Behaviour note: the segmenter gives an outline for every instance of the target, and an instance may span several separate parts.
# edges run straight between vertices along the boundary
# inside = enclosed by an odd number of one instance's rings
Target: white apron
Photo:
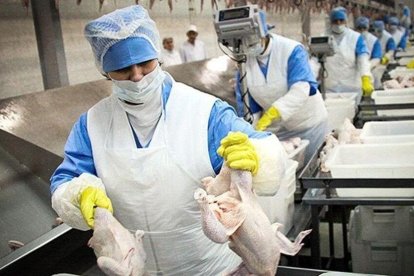
[[[141,229],[145,231],[144,247],[148,257],[146,268],[151,275],[217,275],[236,266],[240,261],[239,257],[232,252],[226,244],[215,244],[206,237],[202,230],[200,212],[197,202],[193,198],[194,191],[199,185],[201,178],[214,173],[209,160],[207,140],[207,127],[208,117],[216,98],[193,91],[187,86],[174,82],[167,105],[160,119],[148,148],[137,148],[125,111],[119,105],[116,98],[112,97],[88,113],[88,126],[97,173],[102,179],[109,197],[113,204],[115,217],[129,230]],[[198,162],[190,162],[196,157]],[[188,116],[194,113],[198,116]],[[197,126],[192,124],[198,122]]]
[[[356,92],[362,95],[362,84],[359,71],[358,69],[355,51],[358,39],[360,34],[348,28],[347,27],[341,41],[337,45],[336,51],[335,55],[326,58],[325,68],[327,72],[327,76],[325,79],[325,87],[327,92]]]
[[[247,84],[251,95],[256,102],[266,111],[275,101],[288,93],[287,73],[288,65],[288,60],[295,47],[299,45],[298,42],[276,35],[272,34],[272,50],[270,54],[267,76],[264,76],[256,59],[251,57],[247,58]],[[309,139],[314,142],[315,146],[308,146],[307,151],[310,156],[320,142],[318,137],[324,137],[327,132],[327,112],[321,95],[318,91],[316,94],[309,97],[302,108],[286,120],[277,121],[269,127],[269,131],[273,131],[280,140],[285,140],[290,138],[299,136],[303,139]]]
[[[392,34],[392,36],[395,42],[396,48],[398,48],[404,34],[404,32],[402,30],[398,29]]]
[[[372,34],[368,32],[362,34],[366,42],[368,50],[369,50],[369,56],[371,60],[371,57],[374,45],[377,40],[377,37]]]
[[[373,75],[374,87],[375,89],[379,89],[382,86],[381,79],[386,67],[382,65],[379,64],[374,67],[376,68],[371,69],[372,77]],[[369,56],[371,60],[372,58],[372,53],[374,45],[376,42],[378,38],[374,35],[368,32],[362,34],[366,42],[369,52]],[[386,53],[382,52],[382,56]]]
[[[381,37],[379,39],[381,47],[383,57],[387,52],[387,48],[386,50],[387,43],[390,38],[392,38],[391,34],[384,30],[383,31]]]

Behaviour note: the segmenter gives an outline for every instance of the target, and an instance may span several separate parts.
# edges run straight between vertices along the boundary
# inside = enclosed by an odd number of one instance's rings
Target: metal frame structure
[[[335,193],[335,188],[414,188],[414,178],[389,179],[377,178],[366,178],[354,179],[332,178],[330,173],[324,173],[319,170],[318,156],[324,144],[315,153],[310,161],[303,170],[299,178],[302,184],[307,190],[302,200],[311,206],[312,225],[311,242],[312,267],[317,268],[321,268],[320,240],[319,232],[320,214],[322,207],[328,207],[329,237],[330,259],[333,259],[334,255],[333,215],[328,206],[342,206],[341,218],[344,255],[344,262],[347,263],[349,254],[348,249],[346,206],[365,205],[414,205],[414,197],[340,197]]]

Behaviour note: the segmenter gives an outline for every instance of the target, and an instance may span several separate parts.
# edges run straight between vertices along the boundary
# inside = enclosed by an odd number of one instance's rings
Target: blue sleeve
[[[237,114],[239,117],[243,117],[244,113],[244,104],[243,102],[241,89],[240,82],[241,84],[240,76],[240,72],[237,71],[236,76],[236,84],[235,91],[237,110]],[[250,109],[253,114],[262,111],[262,107],[252,98],[250,94],[248,94],[249,103]]]
[[[386,45],[386,52],[390,51],[394,51],[396,48],[395,42],[393,38],[391,37],[390,37],[387,42]]]
[[[363,54],[369,54],[369,51],[365,41],[362,35],[360,35],[357,41],[355,52],[355,53],[357,57]]]
[[[382,52],[380,43],[378,39],[377,39],[373,46],[373,47],[371,55],[371,59],[379,58],[379,60],[382,56]]]
[[[91,144],[87,130],[87,113],[84,113],[74,125],[70,133],[64,149],[64,159],[61,165],[56,169],[51,178],[51,185],[50,189],[52,193],[55,191],[58,186],[86,172],[91,174],[96,175],[96,170],[94,164],[92,153]]]
[[[246,134],[252,138],[263,138],[272,134],[268,132],[255,131],[253,127],[247,122],[243,119],[237,116],[234,109],[230,105],[223,101],[218,100],[214,105],[210,114],[208,125],[208,144],[210,160],[214,171],[218,174],[221,168],[223,162],[223,158],[217,154],[217,150],[220,145],[220,141],[231,131],[240,131]]]
[[[297,45],[289,57],[288,62],[288,70],[287,74],[288,90],[295,83],[300,81],[309,82],[310,88],[309,95],[313,95],[316,93],[318,85],[313,74],[309,64],[309,59],[308,54],[302,45]]]
[[[402,37],[398,47],[404,50],[405,50],[407,41],[407,36],[405,33]]]

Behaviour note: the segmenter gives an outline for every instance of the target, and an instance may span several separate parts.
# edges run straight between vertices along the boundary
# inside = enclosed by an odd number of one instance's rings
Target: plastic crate
[[[390,71],[389,71],[388,75],[389,74],[391,78],[395,78],[399,76],[404,76],[402,77],[409,76],[414,76],[414,69],[412,69],[401,67],[396,67],[396,68]]]
[[[373,241],[389,240],[401,242],[414,242],[414,206],[357,206],[353,211],[352,221],[350,224],[350,229],[353,233],[353,237],[357,240],[368,241]]]
[[[414,143],[407,143],[403,144],[371,144],[339,145],[335,148],[330,157],[326,162],[326,166],[330,169],[333,178],[404,178],[414,178]],[[414,188],[337,188],[336,190],[339,196],[344,197],[361,197],[365,196],[370,197],[409,197],[414,196]]]
[[[378,90],[373,92],[371,98],[374,100],[375,104],[403,104],[414,103],[414,88],[405,88],[401,89]],[[377,110],[377,114],[381,116],[409,116],[414,114],[414,109],[392,109],[390,110]]]
[[[352,262],[352,268],[353,272],[374,274],[389,275],[410,276],[414,275],[414,243],[410,240],[403,240],[406,233],[402,232],[401,228],[406,224],[402,224],[397,217],[401,215],[395,214],[395,224],[390,229],[390,218],[379,218],[386,224],[385,228],[380,222],[375,223],[375,234],[369,233],[373,228],[372,222],[379,219],[374,216],[369,219],[369,211],[367,212],[368,216],[363,217],[355,211],[351,211],[349,236]],[[365,236],[369,236],[369,240],[363,240],[360,229],[365,232]],[[395,229],[396,233],[388,233],[391,229]],[[392,238],[397,237],[398,233],[401,236],[394,240]],[[381,206],[385,208],[391,208],[388,206]],[[412,218],[411,213],[409,216]],[[373,240],[375,236],[376,240]]]
[[[360,138],[363,143],[405,143],[414,141],[414,120],[405,121],[395,121],[373,122],[369,122],[365,123],[362,129],[361,133]]]
[[[273,196],[258,196],[257,198],[258,202],[269,219],[272,224],[276,222],[282,224],[281,233],[286,234],[291,229],[293,225],[294,205],[294,195],[296,188],[296,170],[298,162],[291,160],[289,160],[287,169],[285,175],[284,179],[277,193]]]
[[[289,158],[299,163],[297,167],[296,170],[297,171],[304,167],[305,152],[307,147],[309,144],[309,140],[303,139],[301,140],[301,144],[293,151],[289,154],[288,153],[288,158]]]

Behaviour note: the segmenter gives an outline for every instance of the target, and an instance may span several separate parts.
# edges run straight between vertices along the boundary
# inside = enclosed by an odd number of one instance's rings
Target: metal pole
[[[319,210],[318,206],[314,205],[312,205],[311,210],[312,222],[311,243],[311,251],[312,267],[315,268],[321,268],[320,244],[319,221]]]
[[[238,61],[238,69],[240,73],[240,85],[241,95],[244,107],[244,112],[243,116],[246,121],[250,123],[253,123],[253,117],[252,112],[250,108],[249,101],[249,96],[246,77],[246,66],[245,59]]]
[[[324,100],[326,97],[325,92],[326,94],[325,85],[325,66],[326,56],[324,55],[322,55],[318,57],[319,62],[321,65],[321,67],[319,71],[319,79],[321,80],[320,87],[320,91]]]
[[[59,13],[55,6],[55,0],[37,0],[31,2],[34,24],[41,68],[43,79],[44,89],[56,88],[69,85],[69,81],[68,76],[65,56],[63,42]]]

